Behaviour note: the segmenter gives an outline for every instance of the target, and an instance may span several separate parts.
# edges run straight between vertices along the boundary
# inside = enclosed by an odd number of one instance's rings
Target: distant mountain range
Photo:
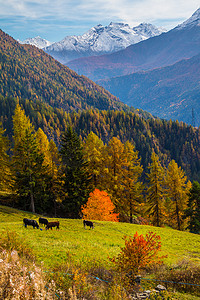
[[[70,68],[75,70],[80,74],[84,74],[104,87],[126,104],[145,110],[156,116],[162,118],[182,121],[193,125],[200,126],[200,33],[200,9],[198,9],[190,18],[170,31],[130,46],[125,49],[112,54],[95,57],[82,58],[72,61],[67,64]]]
[[[111,22],[109,25],[104,27],[100,24],[92,28],[84,34],[80,36],[67,36],[59,42],[53,43],[49,45],[51,43],[39,37],[27,39],[20,43],[34,45],[41,48],[60,62],[64,64],[71,60],[81,57],[87,57],[92,55],[96,55],[94,56],[105,54],[112,53],[125,48],[130,45],[160,34],[166,31],[165,29],[156,27],[151,24],[142,23],[138,26],[131,28],[128,24],[120,23],[115,23]]]
[[[143,23],[133,28],[126,24],[120,23],[111,23],[107,26],[97,25],[82,36],[75,36],[67,37],[62,41],[43,48],[48,42],[38,37],[26,42],[38,44],[37,48],[42,48],[38,54],[36,47],[30,48],[26,45],[21,45],[22,48],[13,54],[9,47],[2,57],[6,62],[4,66],[7,71],[6,75],[2,74],[7,80],[0,82],[0,87],[6,97],[12,89],[12,97],[20,94],[24,97],[38,97],[44,101],[50,103],[66,110],[72,110],[87,109],[93,107],[100,109],[129,109],[127,105],[147,111],[157,117],[182,121],[193,125],[200,126],[200,21],[200,8],[190,18],[170,31],[164,33],[151,25]],[[20,62],[15,60],[15,56],[23,57],[23,62],[19,67],[23,76],[14,77],[15,73],[10,66]],[[76,56],[93,55],[72,60],[67,63],[69,69],[46,54],[42,50],[48,52],[58,60],[65,61]],[[85,76],[95,81],[106,89],[101,88]],[[98,55],[107,51],[115,51],[110,54]],[[30,62],[28,58],[28,52],[32,53]],[[78,76],[72,69],[84,76]],[[23,92],[16,87],[23,86]],[[50,64],[52,70],[47,69]],[[14,49],[17,50],[20,44]],[[124,50],[119,50],[121,46]],[[6,84],[6,88],[1,85]],[[23,55],[19,53],[27,53]]]
[[[200,126],[200,54],[191,58],[180,61],[173,65],[149,71],[145,71],[124,76],[99,81],[98,83],[110,91],[113,95],[117,95],[120,99],[122,101],[130,106],[138,107],[151,113],[161,118],[183,121],[194,126]]]
[[[69,67],[77,72],[86,76],[93,80],[97,80],[102,79],[125,75],[137,72],[141,70],[150,70],[155,68],[167,66],[175,63],[180,60],[191,57],[200,53],[200,8],[187,21],[171,30],[158,36],[153,37],[130,46],[125,49],[112,54],[85,58],[80,58],[67,63]]]

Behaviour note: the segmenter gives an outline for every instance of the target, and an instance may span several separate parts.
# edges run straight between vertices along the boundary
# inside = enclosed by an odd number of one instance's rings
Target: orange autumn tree
[[[118,214],[114,213],[115,207],[110,198],[108,194],[104,191],[100,191],[99,189],[95,189],[94,191],[90,193],[87,203],[81,207],[82,214],[84,219],[88,219],[106,221],[113,221],[117,222],[118,220]]]
[[[164,258],[167,256],[159,256],[159,252],[161,249],[161,245],[160,236],[159,236],[152,232],[147,232],[146,236],[140,235],[136,232],[133,237],[124,237],[125,242],[125,246],[121,250],[121,251],[117,256],[110,259],[116,266],[121,272],[130,273],[134,275],[138,275],[143,268],[149,267],[154,264],[162,264],[162,258]]]

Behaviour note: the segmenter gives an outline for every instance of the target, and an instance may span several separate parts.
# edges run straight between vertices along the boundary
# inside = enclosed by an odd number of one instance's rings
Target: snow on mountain
[[[200,8],[196,10],[191,17],[181,24],[176,27],[175,28],[175,29],[180,30],[186,28],[188,28],[196,26],[200,26]]]
[[[161,30],[150,24],[143,23],[138,26],[134,28],[130,28],[129,24],[119,23],[112,23],[105,27],[100,24],[92,28],[81,36],[67,36],[61,41],[57,43],[52,44],[48,49],[57,51],[64,50],[69,50],[86,51],[90,49],[95,52],[113,52],[125,48],[131,44],[136,43],[153,36],[160,34]]]
[[[141,41],[160,34],[167,31],[165,30],[146,23],[143,23],[136,27],[131,28],[128,24],[120,23],[115,23],[111,22],[108,26],[103,26],[100,24],[92,28],[81,36],[67,36],[61,41],[44,48],[44,52],[45,51],[63,63],[65,63],[70,60],[83,56],[99,55],[104,54],[112,53],[128,47],[129,45],[137,43]]]
[[[142,23],[136,27],[133,27],[133,29],[137,34],[143,36],[144,38],[142,39],[147,39],[151,37],[153,37],[161,34],[165,32],[167,32],[167,30],[163,28],[158,28],[155,26],[151,24],[146,23]]]
[[[38,36],[34,38],[27,38],[26,40],[22,41],[20,41],[18,40],[19,43],[24,44],[28,44],[33,45],[40,49],[50,46],[52,43],[46,40],[41,38],[41,37]]]
[[[102,79],[126,75],[140,71],[145,71],[173,64],[183,59],[190,58],[200,53],[200,9],[198,9],[190,18],[177,27],[160,35],[149,38],[139,43],[130,45],[130,46],[117,52],[107,55],[80,58],[67,63],[68,67],[80,74],[88,77],[94,81]]]

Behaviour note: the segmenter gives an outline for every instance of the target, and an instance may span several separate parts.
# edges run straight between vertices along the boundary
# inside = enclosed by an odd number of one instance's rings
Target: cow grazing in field
[[[59,221],[55,221],[53,222],[48,222],[48,224],[46,226],[46,230],[50,228],[51,228],[51,231],[53,227],[56,227],[56,229],[59,229]]]
[[[39,226],[36,220],[35,220],[24,218],[23,221],[25,227],[27,228],[27,224],[28,225],[34,226],[33,227],[35,230],[35,226],[38,230]]]
[[[91,227],[93,230],[94,226],[92,221],[83,220],[84,228],[86,228],[86,226],[89,226],[91,230]]]
[[[39,224],[47,225],[48,224],[48,220],[45,218],[40,217],[39,220]]]

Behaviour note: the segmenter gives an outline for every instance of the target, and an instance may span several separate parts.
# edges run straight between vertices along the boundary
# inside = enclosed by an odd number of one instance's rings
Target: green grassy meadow
[[[167,256],[164,262],[170,265],[185,258],[200,263],[200,236],[187,232],[182,232],[168,228],[160,228],[151,226],[99,221],[94,221],[95,229],[84,228],[82,220],[63,219],[59,219],[60,223],[60,230],[47,230],[43,227],[40,229],[33,229],[31,225],[26,228],[23,225],[23,218],[25,217],[38,220],[39,216],[26,212],[14,209],[4,206],[0,206],[0,232],[7,230],[16,232],[19,236],[23,238],[33,250],[38,262],[44,262],[45,268],[51,268],[52,266],[65,264],[70,258],[76,265],[89,266],[92,262],[102,265],[106,268],[110,267],[112,263],[107,259],[118,254],[120,250],[124,245],[123,235],[133,236],[136,231],[140,234],[145,234],[150,230],[161,236],[162,250],[162,254]],[[55,218],[48,218],[48,220],[59,220]]]

